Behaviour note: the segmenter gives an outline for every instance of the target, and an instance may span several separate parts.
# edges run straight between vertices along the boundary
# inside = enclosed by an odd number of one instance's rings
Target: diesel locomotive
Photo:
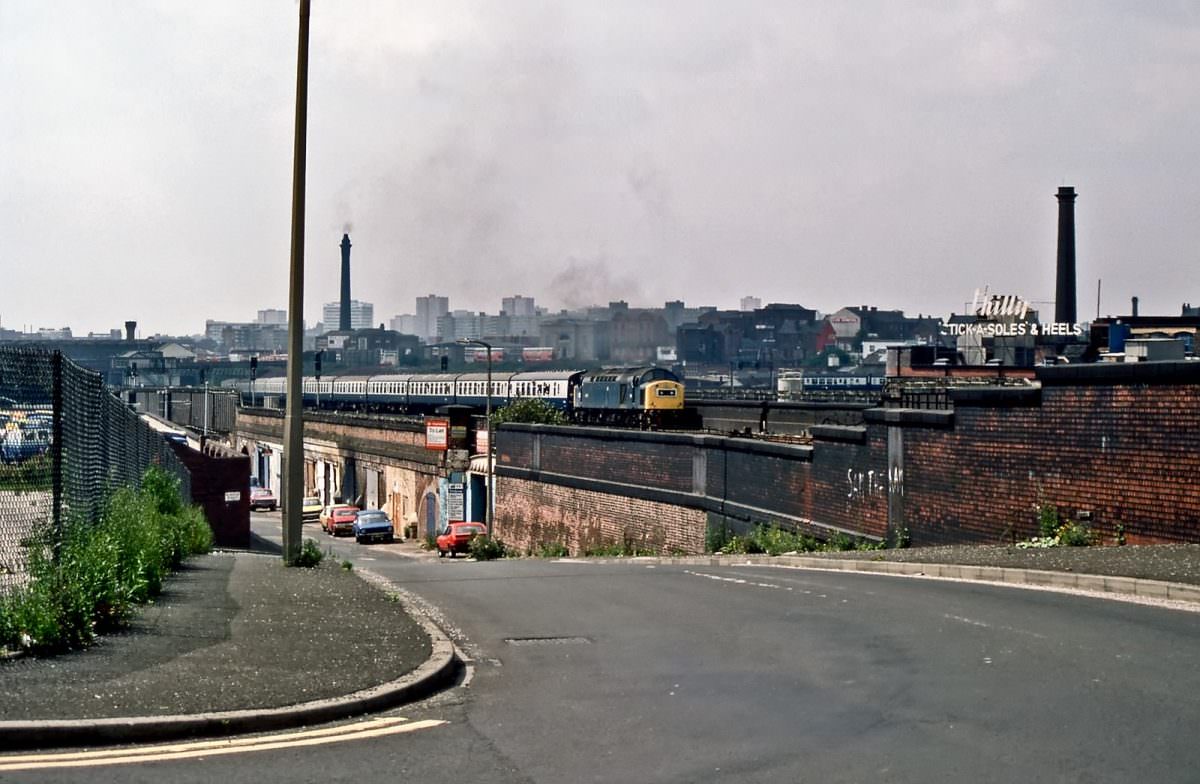
[[[684,409],[684,387],[676,375],[667,369],[650,366],[568,371],[493,372],[490,401],[494,410],[518,399],[539,398],[576,423],[621,426],[665,427],[679,420]],[[487,373],[394,374],[320,377],[308,376],[302,380],[304,406],[326,409],[405,414],[427,414],[444,405],[466,405],[483,411],[488,399]],[[286,379],[280,376],[253,381],[243,380],[226,381],[224,386],[237,389],[246,404],[252,405],[269,399],[281,406],[286,399]]]

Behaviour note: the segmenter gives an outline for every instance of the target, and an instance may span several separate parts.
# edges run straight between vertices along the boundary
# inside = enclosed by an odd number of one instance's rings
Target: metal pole
[[[487,494],[485,512],[485,520],[488,536],[492,536],[493,528],[493,467],[492,463],[493,447],[493,431],[491,423],[492,383],[492,357],[490,344],[483,343],[487,354],[487,383],[486,416],[488,439],[486,480],[487,484]]]
[[[283,558],[285,564],[292,565],[299,557],[302,532],[303,471],[304,467],[302,391],[301,384],[303,361],[303,302],[305,179],[308,57],[310,0],[300,0],[293,175],[291,245],[289,293],[289,319],[286,411],[285,418]]]
[[[205,438],[207,438],[209,429],[209,384],[207,378],[205,380],[203,413],[202,424],[202,431]]]

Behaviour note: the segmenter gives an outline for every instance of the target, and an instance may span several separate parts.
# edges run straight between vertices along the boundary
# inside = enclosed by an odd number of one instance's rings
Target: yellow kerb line
[[[0,771],[10,771],[126,764],[185,759],[316,745],[362,739],[409,732],[438,726],[448,723],[442,720],[426,720],[410,722],[402,718],[378,719],[347,726],[257,737],[152,746],[135,749],[113,749],[97,751],[10,756],[0,757]]]

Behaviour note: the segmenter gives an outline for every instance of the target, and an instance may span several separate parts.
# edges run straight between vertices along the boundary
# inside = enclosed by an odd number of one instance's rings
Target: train
[[[684,406],[684,385],[672,371],[654,366],[643,366],[579,370],[493,372],[490,399],[493,410],[522,399],[540,399],[577,424],[654,427],[668,426],[681,419]],[[315,408],[403,414],[428,414],[445,405],[466,405],[483,411],[489,401],[487,373],[459,373],[355,375],[325,377],[305,376],[301,382],[304,405]],[[286,400],[286,379],[280,376],[251,381],[242,379],[225,381],[223,386],[237,390],[249,405],[272,398],[278,404]]]
[[[781,371],[777,378],[777,394],[781,400],[804,393],[842,391],[881,391],[885,385],[886,377],[881,375],[866,375],[842,373],[816,373],[800,371]]]

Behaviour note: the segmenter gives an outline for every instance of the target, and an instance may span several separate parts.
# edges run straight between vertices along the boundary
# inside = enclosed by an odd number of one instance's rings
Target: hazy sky
[[[311,324],[338,294],[339,240],[348,226],[353,244],[353,296],[374,303],[376,322],[413,309],[414,296],[448,294],[452,307],[497,312],[504,295],[524,294],[553,309],[621,298],[636,306],[660,306],[669,298],[733,309],[744,294],[831,311],[857,303],[945,315],[983,286],[1038,302],[1053,300],[1057,186],[1077,188],[1079,314],[1095,315],[1097,279],[1103,279],[1101,313],[1128,313],[1130,295],[1140,295],[1142,313],[1177,314],[1182,301],[1200,303],[1200,9],[1195,0],[1115,2],[621,1],[313,1],[310,73],[305,313]],[[201,332],[206,318],[248,322],[259,308],[286,308],[298,3],[291,1],[0,0],[0,322],[5,328],[70,326],[80,335],[136,319],[143,334]]]

